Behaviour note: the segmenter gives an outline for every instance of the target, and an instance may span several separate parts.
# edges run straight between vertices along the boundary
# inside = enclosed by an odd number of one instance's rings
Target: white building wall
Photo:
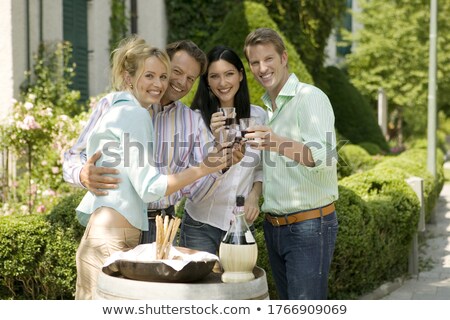
[[[61,41],[63,38],[63,0],[44,0],[43,3],[43,41]]]
[[[165,4],[164,0],[137,0],[138,28],[138,32],[140,36],[141,36],[152,45],[160,48],[164,48],[166,44],[167,36],[167,27],[165,8]]]
[[[37,53],[39,43],[41,39],[39,18],[40,14],[39,1],[35,1],[29,0],[29,34],[27,38],[27,1],[2,0],[0,3],[0,11],[1,15],[0,22],[2,33],[0,40],[0,58],[2,62],[0,65],[0,107],[1,113],[0,117],[6,114],[11,104],[12,99],[19,99],[20,95],[20,87],[26,79],[25,71],[34,66],[34,57]],[[63,35],[62,22],[62,0],[43,0],[42,25],[42,40],[47,41],[57,41],[61,40]],[[29,50],[27,43],[29,39]]]
[[[0,0],[0,29],[2,33],[0,40],[0,118],[4,116],[10,107],[13,98],[19,99],[20,86],[26,79],[25,72],[28,68],[28,62],[31,69],[34,64],[34,56],[37,52],[40,40],[40,1],[34,0]],[[109,89],[110,73],[109,58],[110,0],[87,1],[88,40],[89,82],[89,94],[93,96],[104,93]],[[164,0],[138,0],[137,4],[138,24],[138,33],[152,45],[164,48],[166,44],[167,34],[167,27]],[[42,41],[61,41],[63,37],[63,0],[42,0]],[[27,60],[27,13],[26,6],[29,2],[29,45],[30,55]],[[128,7],[131,1],[127,1]]]
[[[111,13],[109,0],[88,1],[88,35],[89,57],[89,89],[91,97],[107,92],[110,87],[110,66],[109,62],[110,52],[109,44],[110,26],[109,18]],[[167,33],[167,29],[164,0],[137,0],[137,22],[138,34],[152,45],[164,48],[166,44]],[[130,1],[127,2],[127,13],[130,13]]]
[[[326,48],[324,49],[325,53],[325,59],[324,64],[325,66],[336,65],[342,64],[345,58],[338,56],[337,49],[337,41],[336,30],[333,30],[329,38],[328,39]],[[351,29],[352,34],[356,34],[359,30],[363,28],[363,25],[356,20],[357,19],[352,18],[352,31]],[[352,0],[352,6],[351,11],[355,13],[360,13],[361,9],[358,4],[358,0]],[[357,48],[357,43],[353,40],[351,50],[353,51]]]
[[[2,35],[0,38],[0,111],[0,120],[5,117],[10,106],[14,93],[13,86],[12,86],[14,74],[14,70],[13,68],[14,64],[12,52],[13,51],[12,44],[12,0],[8,1],[0,1],[0,30],[2,30]]]
[[[109,36],[110,24],[109,20],[110,14],[110,0],[97,0],[88,2],[88,14],[87,18],[88,24],[88,37],[89,85],[89,91],[91,96],[95,96],[106,92],[109,90],[110,78],[110,71],[109,58],[110,54],[109,43]]]

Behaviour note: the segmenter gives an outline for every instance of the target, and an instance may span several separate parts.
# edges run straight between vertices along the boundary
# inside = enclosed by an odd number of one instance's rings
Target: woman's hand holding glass
[[[219,111],[220,112],[213,113],[211,117],[210,127],[213,134],[216,140],[216,141],[220,141],[220,136],[221,132],[225,127],[225,122],[226,118],[223,113]]]

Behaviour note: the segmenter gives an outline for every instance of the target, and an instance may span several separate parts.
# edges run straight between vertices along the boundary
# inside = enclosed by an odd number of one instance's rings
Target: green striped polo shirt
[[[263,188],[264,201],[262,211],[280,215],[320,207],[331,203],[338,199],[336,138],[334,124],[334,113],[329,99],[321,90],[314,86],[300,82],[295,74],[291,74],[276,99],[276,109],[273,113],[270,97],[267,92],[262,98],[263,102],[267,106],[269,115],[269,125],[275,134],[306,144],[311,150],[316,167],[306,167],[278,153],[266,151],[263,154],[263,171],[264,175]]]

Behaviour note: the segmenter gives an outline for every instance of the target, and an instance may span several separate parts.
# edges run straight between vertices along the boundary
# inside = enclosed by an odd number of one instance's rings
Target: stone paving
[[[426,241],[420,248],[421,271],[418,275],[404,281],[390,284],[378,290],[380,292],[384,292],[385,296],[373,297],[371,299],[396,300],[450,300],[450,184],[446,184],[441,192],[432,221],[426,225],[426,230],[423,235]]]

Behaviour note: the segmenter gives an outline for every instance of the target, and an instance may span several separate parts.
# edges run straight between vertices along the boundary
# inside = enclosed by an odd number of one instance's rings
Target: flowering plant
[[[17,175],[3,168],[4,176],[2,195],[3,203],[1,207],[5,215],[14,209],[21,213],[24,207],[28,207],[28,213],[36,212],[43,213],[50,209],[57,198],[58,192],[67,191],[68,185],[63,183],[61,169],[64,151],[72,145],[83,124],[86,114],[81,111],[87,108],[79,103],[80,92],[70,89],[71,80],[74,75],[74,66],[69,64],[71,48],[69,43],[62,43],[49,47],[41,46],[34,69],[33,83],[29,82],[23,90],[21,101],[13,101],[9,114],[0,124],[0,148],[8,153],[14,155]]]

